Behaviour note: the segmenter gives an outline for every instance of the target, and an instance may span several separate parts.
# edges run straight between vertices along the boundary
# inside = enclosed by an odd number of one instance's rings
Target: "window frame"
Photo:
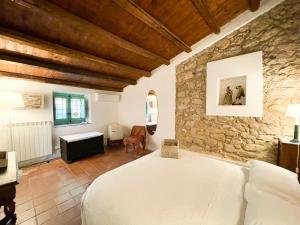
[[[82,94],[75,94],[67,93],[53,92],[53,112],[54,124],[55,126],[64,125],[80,124],[85,122],[87,121],[88,111],[88,105],[87,98]],[[83,99],[85,105],[84,106],[84,117],[82,118],[72,118],[71,111],[71,99]],[[66,104],[66,110],[67,118],[63,119],[57,119],[56,116],[56,108],[55,99],[59,97],[61,98],[65,98],[67,103]]]

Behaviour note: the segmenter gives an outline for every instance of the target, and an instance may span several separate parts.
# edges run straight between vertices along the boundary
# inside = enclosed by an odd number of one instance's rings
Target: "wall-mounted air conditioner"
[[[95,93],[95,101],[98,102],[120,102],[121,96],[122,95],[117,94],[101,93]]]

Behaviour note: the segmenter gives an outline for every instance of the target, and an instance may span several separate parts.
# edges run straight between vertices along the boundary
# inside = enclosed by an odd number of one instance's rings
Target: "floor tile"
[[[65,225],[65,223],[62,216],[60,215],[56,215],[58,216],[55,216],[48,220],[44,223],[42,224],[45,225]]]
[[[17,214],[17,224],[19,224],[28,220],[31,218],[33,218],[35,216],[35,212],[33,208],[31,209],[26,211],[19,214]]]
[[[79,194],[73,197],[74,201],[75,199],[76,204],[80,204],[82,199],[82,197],[84,193],[80,193],[82,194]]]
[[[82,217],[78,216],[76,217],[71,220],[65,222],[64,225],[81,225],[81,218]]]
[[[37,222],[35,217],[34,217],[30,219],[25,221],[26,222],[23,222],[19,225],[37,225]]]
[[[38,215],[54,207],[55,205],[56,207],[56,205],[55,201],[51,199],[52,200],[49,200],[35,207],[36,214]]]
[[[72,197],[85,192],[87,187],[88,186],[80,186],[76,188],[70,191],[70,192],[72,196]]]
[[[34,198],[34,205],[37,206],[45,202],[54,198],[55,197],[55,193],[51,192],[49,193],[47,193],[43,195],[36,198]]]
[[[15,201],[16,202],[16,206],[23,204],[33,199],[32,198],[32,197],[30,193],[27,193],[27,196],[26,193],[24,195],[20,196],[17,191]]]
[[[15,211],[16,211],[17,214],[20,214],[33,208],[33,200],[31,200],[29,201],[24,203],[17,206]]]
[[[37,221],[39,225],[42,224],[51,219],[59,214],[59,212],[57,208],[58,207],[55,207],[51,209],[44,212],[39,215],[37,215]]]
[[[62,213],[68,210],[69,209],[70,209],[76,205],[76,203],[73,199],[69,199],[69,200],[57,206],[60,214],[61,213]]]
[[[75,205],[75,206],[66,211],[62,214],[63,219],[65,223],[71,221],[75,218],[79,216],[81,212],[80,209],[80,205]]]

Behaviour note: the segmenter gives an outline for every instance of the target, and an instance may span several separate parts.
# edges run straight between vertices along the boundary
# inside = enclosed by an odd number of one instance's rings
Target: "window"
[[[71,94],[63,93],[53,93],[53,102],[54,120],[54,124],[56,125],[75,124],[79,123],[86,122],[87,110],[87,103],[86,99],[84,95]]]

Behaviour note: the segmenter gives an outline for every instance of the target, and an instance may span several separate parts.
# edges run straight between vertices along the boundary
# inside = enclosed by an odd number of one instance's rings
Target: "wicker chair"
[[[131,133],[129,137],[125,137],[123,140],[123,141],[125,148],[126,152],[128,152],[128,145],[132,145],[135,151],[136,150],[138,154],[139,153],[140,145],[141,143],[143,147],[143,150],[145,150],[146,140],[146,130],[144,126],[133,126]]]

